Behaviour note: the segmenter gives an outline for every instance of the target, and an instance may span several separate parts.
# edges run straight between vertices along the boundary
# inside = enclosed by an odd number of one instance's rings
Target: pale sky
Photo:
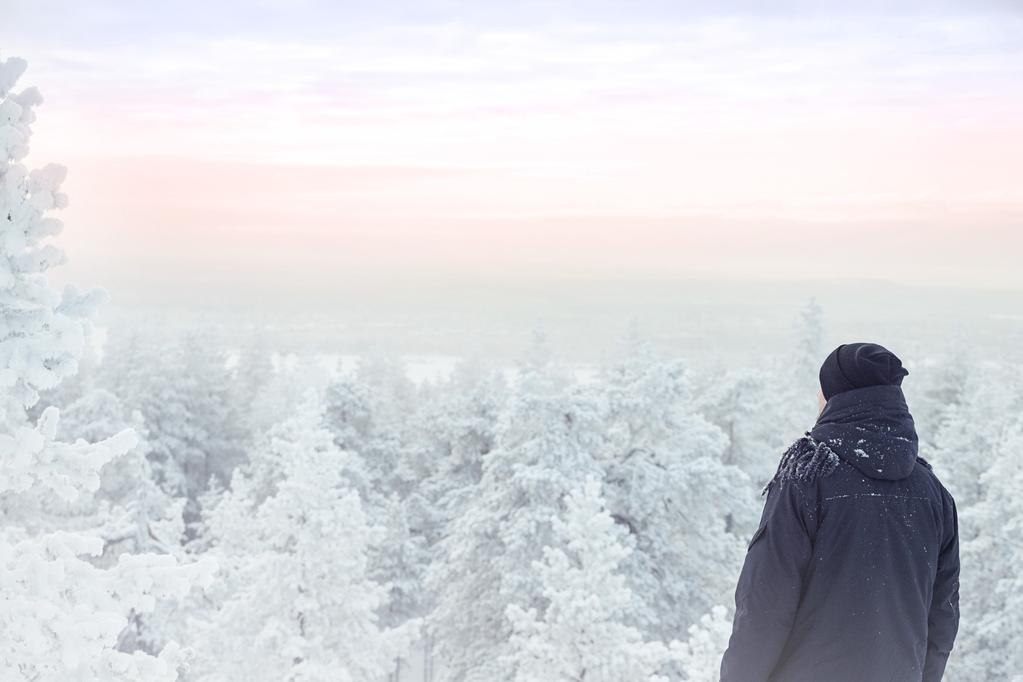
[[[335,278],[408,274],[527,277],[587,273],[698,276],[880,278],[912,283],[1023,288],[1023,6],[1016,2],[908,3],[792,3],[768,12],[755,3],[605,2],[392,2],[188,0],[173,3],[51,0],[0,0],[0,56],[22,56],[30,63],[21,85],[37,85],[45,97],[33,138],[32,164],[57,161],[70,167],[64,244],[75,276],[113,289],[214,281],[219,286],[275,286],[299,279],[328,284]]]

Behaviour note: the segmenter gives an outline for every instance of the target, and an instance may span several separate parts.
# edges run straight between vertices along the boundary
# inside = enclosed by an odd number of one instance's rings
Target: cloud
[[[139,232],[139,250],[163,244],[174,224],[195,238],[214,234],[221,246],[241,234],[259,234],[269,255],[300,233],[319,246],[330,238],[369,261],[391,248],[412,257],[435,255],[438,266],[513,255],[524,263],[535,246],[513,220],[573,236],[554,254],[570,266],[579,257],[567,247],[576,236],[562,220],[790,223],[793,235],[805,221],[843,225],[992,225],[990,234],[1016,245],[1022,203],[1017,178],[1023,176],[1023,15],[997,3],[903,5],[897,13],[872,3],[790,3],[769,13],[755,3],[595,2],[459,3],[13,1],[11,18],[0,31],[4,51],[30,58],[29,80],[49,98],[40,113],[32,159],[69,163],[75,172],[95,178],[78,184],[71,215],[103,233],[104,214],[110,223]],[[431,251],[451,224],[473,233],[456,246]],[[636,250],[653,266],[672,251]],[[592,260],[611,268],[621,245]],[[737,258],[756,262],[754,239]],[[372,225],[372,239],[352,225]],[[653,231],[637,236],[660,243]]]

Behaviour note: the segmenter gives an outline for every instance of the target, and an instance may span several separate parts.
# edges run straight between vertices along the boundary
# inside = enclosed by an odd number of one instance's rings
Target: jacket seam
[[[823,499],[824,502],[842,499],[877,498],[918,500],[925,501],[933,504],[935,502],[928,497],[918,496],[894,495],[879,493],[848,493],[850,494],[833,495]]]

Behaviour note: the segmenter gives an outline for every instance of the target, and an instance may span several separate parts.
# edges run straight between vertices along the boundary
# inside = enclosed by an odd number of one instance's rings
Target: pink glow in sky
[[[25,81],[44,91],[30,161],[69,165],[66,246],[74,274],[112,285],[168,281],[192,271],[239,282],[304,274],[327,280],[335,273],[423,271],[442,274],[652,272],[681,275],[875,277],[913,282],[1022,287],[1023,240],[1023,12],[1010,3],[933,5],[895,14],[876,9],[828,12],[797,5],[770,13],[739,6],[727,11],[652,2],[630,3],[628,13],[611,3],[550,3],[488,8],[454,3],[411,3],[374,11],[325,2],[178,3],[173,10],[146,3],[6,0],[0,35],[0,52],[30,60]]]

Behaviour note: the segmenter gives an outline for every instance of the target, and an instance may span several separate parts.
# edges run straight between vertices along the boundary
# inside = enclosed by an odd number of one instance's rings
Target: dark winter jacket
[[[917,457],[917,436],[900,387],[873,386],[840,393],[830,399],[813,429],[788,449],[769,487],[762,520],[749,545],[736,592],[736,611],[730,643],[722,662],[722,682],[930,682],[940,680],[958,628],[958,535],[955,503],[924,460]]]

